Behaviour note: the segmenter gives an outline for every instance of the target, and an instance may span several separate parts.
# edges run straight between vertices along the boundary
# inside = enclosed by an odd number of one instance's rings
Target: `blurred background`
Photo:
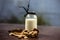
[[[35,11],[38,17],[38,25],[60,26],[60,0],[0,0],[0,23],[24,24],[24,20],[25,18],[24,18],[24,15],[26,14],[26,11],[24,10],[28,8],[28,5],[29,5],[29,11]],[[25,7],[23,8],[23,7]],[[26,8],[24,9],[24,8]]]

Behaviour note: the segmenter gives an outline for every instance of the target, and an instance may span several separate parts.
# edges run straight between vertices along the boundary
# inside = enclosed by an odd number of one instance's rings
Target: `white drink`
[[[25,24],[25,29],[28,30],[32,30],[33,28],[37,28],[37,19],[26,19],[25,22],[26,26]]]
[[[32,14],[28,14],[26,17],[25,22],[25,30],[29,30],[29,31],[35,28],[37,29],[37,16],[33,14],[32,16]]]

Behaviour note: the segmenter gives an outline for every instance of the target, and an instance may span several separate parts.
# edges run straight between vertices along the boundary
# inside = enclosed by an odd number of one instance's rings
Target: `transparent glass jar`
[[[25,30],[29,30],[29,31],[33,29],[34,28],[38,29],[37,28],[37,17],[35,13],[31,12],[27,14],[25,20]]]

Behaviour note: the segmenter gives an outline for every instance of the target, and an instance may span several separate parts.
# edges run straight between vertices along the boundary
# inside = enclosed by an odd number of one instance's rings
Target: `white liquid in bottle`
[[[25,30],[29,30],[29,31],[33,29],[33,28],[37,28],[37,17],[38,16],[34,15],[33,14],[34,18],[26,18],[25,21]],[[27,17],[29,17],[28,15]]]

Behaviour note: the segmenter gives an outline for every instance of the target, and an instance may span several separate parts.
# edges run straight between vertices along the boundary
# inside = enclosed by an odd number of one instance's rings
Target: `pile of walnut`
[[[35,28],[33,30],[29,31],[28,30],[16,29],[9,31],[9,35],[18,37],[19,38],[34,38],[38,36],[39,32],[39,30]]]

